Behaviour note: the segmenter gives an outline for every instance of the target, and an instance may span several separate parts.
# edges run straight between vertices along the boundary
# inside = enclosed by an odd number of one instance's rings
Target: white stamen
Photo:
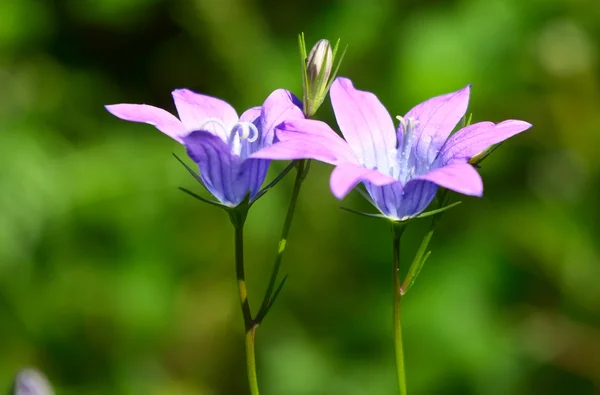
[[[403,132],[403,137],[402,146],[397,148],[400,150],[399,167],[399,171],[398,178],[404,182],[414,175],[414,167],[410,169],[408,168],[411,149],[413,144],[414,130],[419,123],[419,121],[412,118],[405,118],[400,116],[396,116],[402,126]]]
[[[230,133],[229,134],[224,122],[219,119],[215,118],[207,118],[198,130],[207,130],[206,126],[212,123],[219,125],[228,137],[230,144],[236,135],[237,134],[241,140],[246,140],[251,143],[256,141],[259,137],[259,133],[257,127],[253,123],[247,122],[239,122],[234,125]],[[216,129],[214,132],[216,133]]]
[[[239,136],[240,140],[246,140],[251,143],[256,141],[259,136],[258,130],[254,124],[249,122],[238,122],[232,129],[231,136],[230,134],[230,139],[234,138],[236,134]]]
[[[199,130],[205,130],[206,126],[212,123],[214,123],[220,126],[225,133],[226,134],[228,133],[227,129],[225,125],[220,119],[214,118],[207,118],[204,123],[200,126]],[[216,129],[215,132],[216,134]]]

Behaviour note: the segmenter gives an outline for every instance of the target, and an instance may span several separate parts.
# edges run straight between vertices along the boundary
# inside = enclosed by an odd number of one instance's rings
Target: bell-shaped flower
[[[285,160],[290,159],[310,158],[328,163],[336,166],[331,176],[330,184],[333,194],[340,199],[359,183],[364,184],[373,202],[382,214],[394,220],[404,220],[419,214],[431,203],[439,186],[467,195],[481,196],[483,192],[483,182],[469,160],[489,147],[531,127],[529,123],[517,120],[508,120],[500,123],[482,122],[470,125],[449,136],[467,110],[470,86],[456,92],[432,98],[416,106],[403,117],[398,116],[399,126],[396,132],[391,116],[374,94],[355,89],[351,80],[339,77],[331,86],[330,95],[337,122],[345,140],[340,137],[325,123],[309,119],[289,120],[278,126],[277,135],[281,142],[254,154],[253,157]]]
[[[129,121],[151,124],[163,133],[184,145],[189,156],[198,166],[201,179],[208,190],[225,206],[235,207],[249,195],[250,202],[256,197],[265,179],[270,161],[265,159],[258,159],[249,157],[274,143],[274,128],[283,121],[304,118],[299,100],[288,91],[279,89],[270,94],[261,107],[253,107],[246,111],[239,117],[234,108],[223,100],[193,92],[186,89],[179,89],[172,92],[179,118],[160,108],[142,104],[119,104],[105,106],[108,111],[119,118]]]

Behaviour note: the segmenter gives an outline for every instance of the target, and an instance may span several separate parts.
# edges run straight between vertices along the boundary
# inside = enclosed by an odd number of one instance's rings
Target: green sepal
[[[491,146],[485,150],[479,153],[472,157],[469,161],[470,164],[477,168],[481,168],[480,164],[502,144],[504,142],[500,142]]]
[[[372,199],[368,192],[364,190],[360,187],[359,187],[355,189],[363,198],[375,208],[377,208],[377,207],[375,203]]]
[[[341,209],[349,212],[355,214],[367,217],[374,218],[378,218],[388,220],[390,220],[390,218],[382,214],[368,213],[362,212],[342,206]],[[391,222],[395,222],[397,221],[393,221]]]
[[[227,210],[231,208],[231,207],[223,205],[222,203],[208,199],[205,198],[187,189],[182,187],[178,187],[178,189],[199,200],[205,203],[218,207],[222,208]]]
[[[250,192],[245,197],[243,201],[236,206],[232,207],[228,206],[223,206],[227,212],[230,218],[232,225],[236,228],[241,228],[244,224],[248,214],[249,209],[251,205],[250,200]]]
[[[252,204],[262,197],[265,193],[273,187],[287,175],[296,165],[296,161],[293,161],[272,181],[266,186],[259,191],[254,199],[251,203]]]
[[[179,163],[183,165],[186,170],[192,175],[197,182],[201,184],[204,188],[208,190],[204,184],[199,174],[198,174],[191,168],[181,159],[174,153],[172,155],[174,156]]]
[[[468,117],[466,114],[462,117],[459,125],[459,129],[461,129],[467,126],[471,125],[472,117],[472,113],[469,113]]]
[[[340,67],[345,55],[348,48],[348,45],[346,45],[343,50],[337,63],[334,67],[332,74],[331,74],[329,83],[325,92],[325,95],[329,90],[338,73]],[[340,41],[340,39],[338,39],[338,40],[333,51],[333,58],[334,62],[337,55],[337,52]]]
[[[308,77],[306,61],[308,56],[307,54],[304,33],[299,33],[299,46],[301,62],[302,75],[303,97],[303,110],[306,114],[308,107],[308,102],[307,102],[309,94],[310,94],[308,84]]]
[[[440,208],[421,213],[413,217],[407,218],[402,220],[398,219],[393,219],[383,214],[367,213],[358,211],[350,208],[344,207],[339,207],[342,209],[349,212],[359,215],[372,218],[379,218],[387,220],[394,223],[400,223],[405,224],[412,220],[425,218],[439,214],[457,206],[463,202],[458,201],[457,202],[450,204]],[[372,201],[365,196],[368,201],[374,205]],[[359,189],[356,189],[361,193],[365,193]]]
[[[461,201],[457,201],[457,202],[447,205],[443,207],[425,212],[422,213],[414,217],[411,217],[417,219],[424,218],[441,213],[450,209],[462,203]]]

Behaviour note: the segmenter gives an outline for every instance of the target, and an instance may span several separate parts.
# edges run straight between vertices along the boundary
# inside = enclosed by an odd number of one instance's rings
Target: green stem
[[[401,323],[401,303],[402,295],[401,290],[399,265],[400,263],[400,240],[403,230],[403,226],[392,225],[393,253],[394,300],[394,330],[395,350],[398,388],[400,395],[407,395],[404,358]]]
[[[235,265],[239,296],[244,322],[245,333],[246,361],[249,386],[251,395],[259,395],[259,391],[256,371],[255,344],[255,327],[252,316],[248,299],[244,268],[243,243],[243,220],[234,225],[235,229]]]
[[[412,286],[416,278],[420,272],[431,251],[427,251],[428,245],[434,233],[437,224],[445,212],[446,211],[441,211],[433,215],[431,223],[428,231],[424,237],[421,243],[405,278],[400,287],[401,295],[404,295]],[[447,207],[450,200],[449,190],[443,189],[438,196],[439,206],[440,208]]]
[[[257,326],[263,321],[273,302],[273,293],[284,253],[286,248],[287,242],[299,195],[302,183],[306,176],[308,160],[299,160],[297,164],[295,180],[289,205],[281,235],[278,250],[265,296],[254,321]]]
[[[255,346],[255,332],[256,328],[255,327],[246,332],[245,338],[246,352],[246,360],[250,392],[253,395],[259,395],[259,390],[258,386],[256,369]]]

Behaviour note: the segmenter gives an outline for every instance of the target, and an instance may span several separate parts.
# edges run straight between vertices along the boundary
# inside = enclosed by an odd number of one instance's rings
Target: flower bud
[[[333,67],[333,55],[332,48],[328,40],[324,39],[320,39],[313,47],[308,55],[307,64],[307,71],[310,89],[310,92],[314,94],[323,89],[323,82],[327,83]]]
[[[307,117],[313,116],[326,97],[330,81],[331,74],[333,66],[333,52],[329,41],[325,39],[321,39],[312,48],[306,60],[306,74],[304,84],[304,93],[305,113]]]

